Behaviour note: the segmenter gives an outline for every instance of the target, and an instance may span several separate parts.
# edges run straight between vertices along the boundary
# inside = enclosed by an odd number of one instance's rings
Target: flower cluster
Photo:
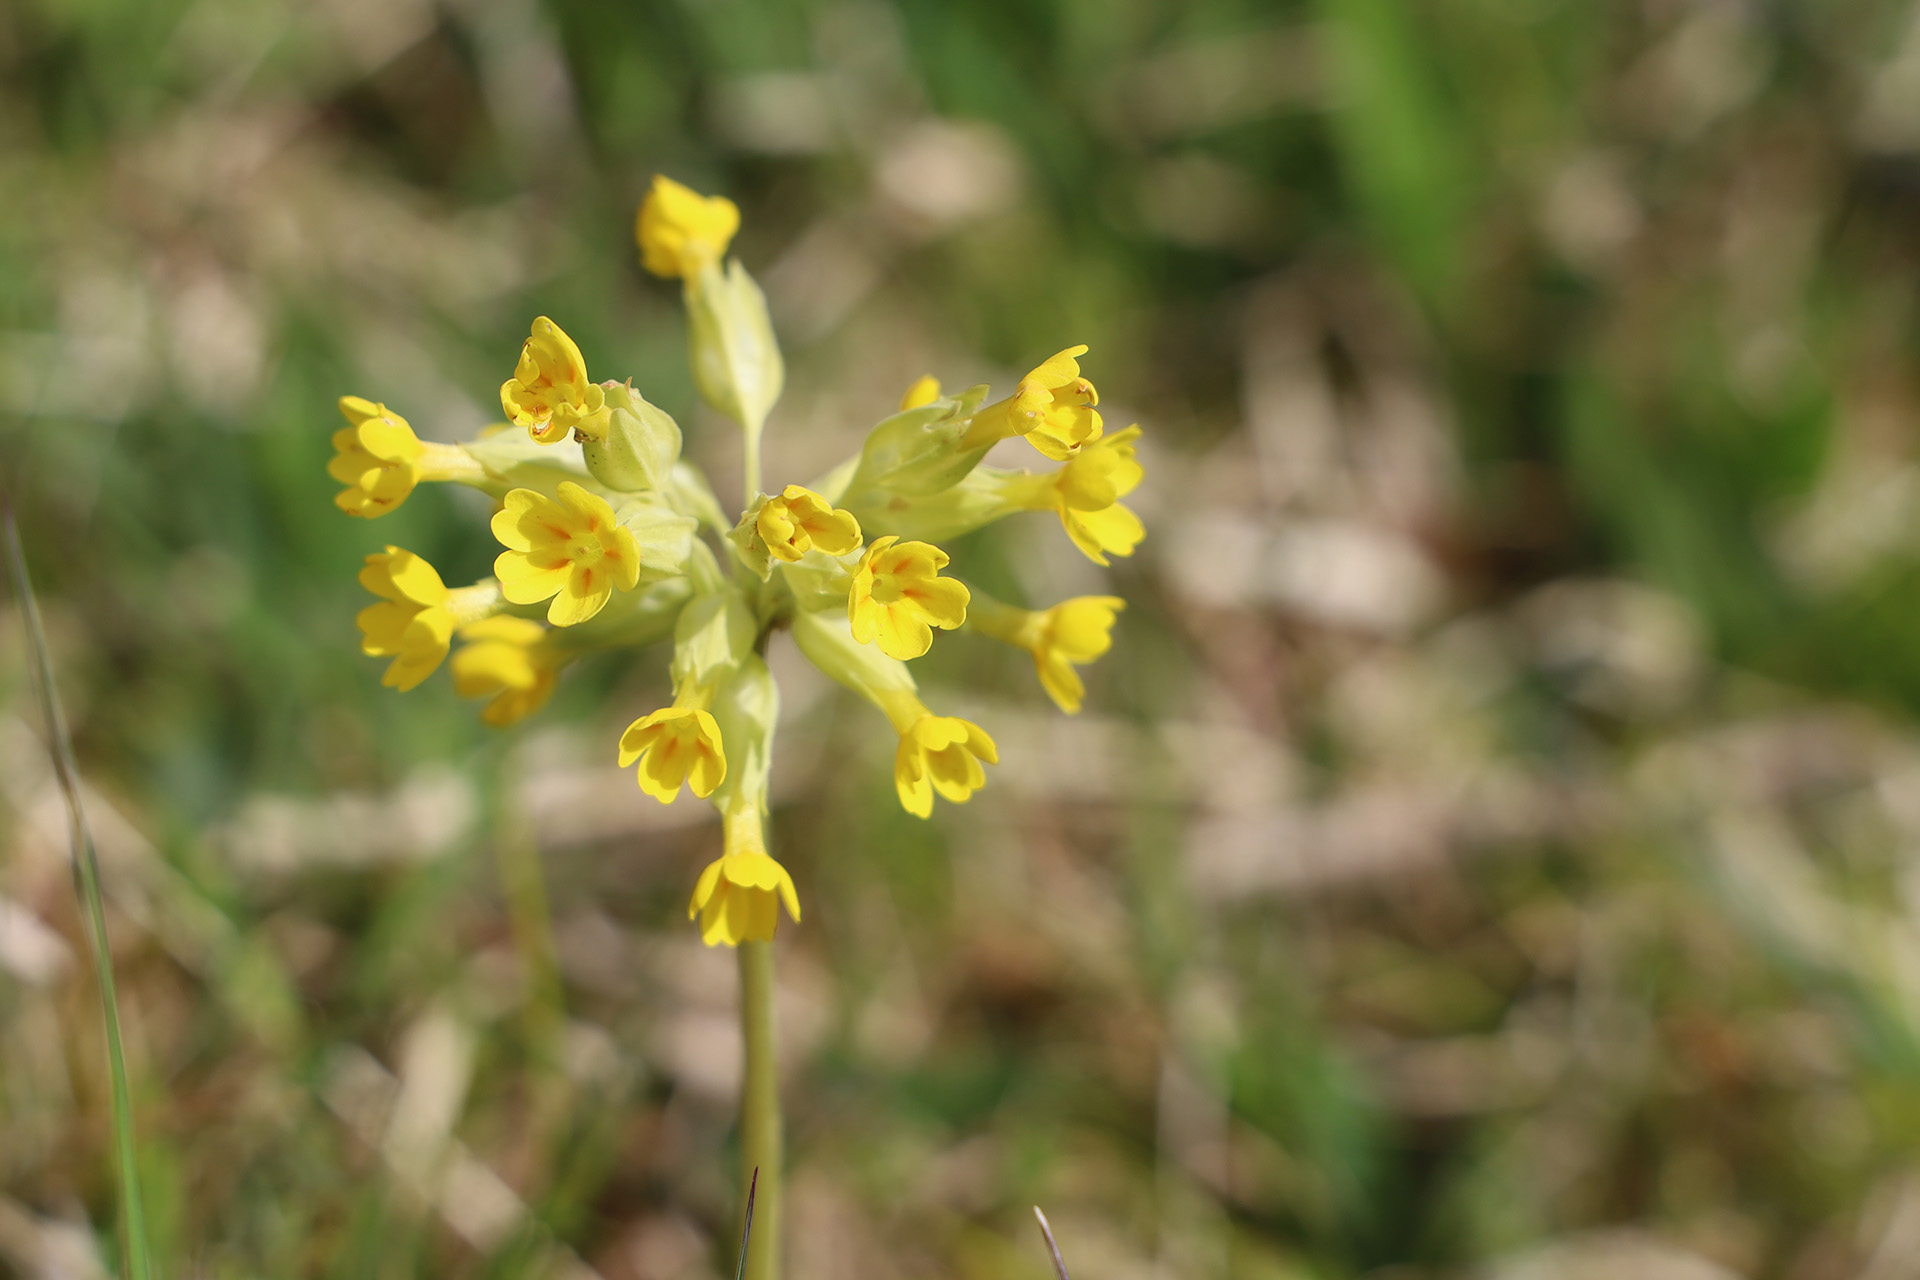
[[[459,445],[427,442],[386,405],[346,396],[329,472],[343,487],[336,502],[349,515],[372,519],[398,508],[421,481],[466,483],[494,499],[491,531],[502,547],[488,580],[450,589],[426,559],[393,545],[367,557],[360,580],[379,600],[358,615],[365,653],[390,660],[383,682],[411,690],[447,661],[460,695],[486,699],[486,723],[507,727],[545,706],[564,666],[585,653],[672,641],[672,703],[635,718],[618,740],[618,758],[648,795],[670,804],[685,787],[722,814],[723,852],[699,877],[689,909],[709,945],[771,938],[781,905],[797,922],[801,906],[791,875],[768,853],[764,821],[778,692],[762,655],[770,632],[789,628],[806,659],[880,709],[898,735],[893,779],[903,808],[927,818],[936,795],[959,804],[983,786],[999,752],[980,725],[928,709],[906,664],[930,650],[936,631],[969,630],[1029,652],[1044,690],[1067,714],[1079,711],[1086,691],[1076,669],[1106,653],[1121,599],[1083,596],[1035,612],[1001,602],[949,575],[944,543],[1018,511],[1054,512],[1078,549],[1102,566],[1135,550],[1144,528],[1122,500],[1142,481],[1135,426],[1108,435],[1077,345],[1042,361],[1003,399],[990,402],[984,385],[948,395],[932,377],[920,377],[854,456],[810,483],[762,491],[758,464],[761,429],[783,386],[784,369],[759,285],[727,251],[740,219],[734,204],[657,177],[635,227],[645,269],[683,282],[695,381],[704,400],[743,428],[746,504],[731,522],[706,479],[681,457],[681,428],[628,382],[591,380],[581,348],[549,317],[537,318],[499,397],[508,422]],[[1037,472],[983,466],[988,450],[1018,435],[1056,466]]]

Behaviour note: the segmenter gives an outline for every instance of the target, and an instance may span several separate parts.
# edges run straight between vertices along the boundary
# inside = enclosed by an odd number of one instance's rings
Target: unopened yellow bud
[[[848,615],[853,637],[862,644],[875,643],[884,654],[903,661],[923,655],[932,645],[932,626],[950,630],[964,624],[969,595],[965,585],[937,574],[950,561],[946,553],[926,542],[900,542],[890,535],[872,542],[854,575],[848,598]]]
[[[633,532],[617,522],[606,501],[569,480],[558,484],[558,501],[526,488],[508,492],[503,508],[490,523],[495,536],[507,549],[495,560],[495,572],[508,600],[516,604],[535,604],[551,598],[547,618],[555,626],[571,626],[591,618],[604,607],[615,588],[633,590],[641,568],[641,548]]]
[[[737,205],[723,196],[703,197],[686,186],[657,174],[638,214],[635,231],[645,269],[666,278],[696,278],[703,265],[716,263],[723,257],[741,222]]]
[[[583,356],[574,341],[549,318],[542,316],[534,321],[512,378],[502,384],[500,395],[504,412],[514,424],[525,427],[533,438],[543,444],[559,442],[570,430],[583,439],[600,439],[607,433],[608,417],[604,388],[589,381]]]
[[[903,412],[923,406],[939,398],[941,394],[941,386],[938,380],[931,375],[922,375],[905,392],[899,404],[899,411]]]

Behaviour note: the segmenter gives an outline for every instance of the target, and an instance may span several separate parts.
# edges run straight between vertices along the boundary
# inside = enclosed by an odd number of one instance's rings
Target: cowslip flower
[[[720,944],[732,946],[751,941],[769,941],[775,936],[781,904],[797,925],[802,914],[793,881],[786,869],[766,852],[759,811],[751,808],[723,814],[724,854],[705,868],[696,885],[689,904],[689,920],[698,916],[703,940],[709,946]]]
[[[1141,483],[1145,473],[1136,456],[1135,443],[1142,431],[1134,425],[1087,448],[1046,479],[1045,488],[1036,487],[1037,505],[1054,509],[1073,543],[1095,563],[1108,565],[1107,554],[1129,556],[1144,536],[1144,527],[1136,514],[1118,501]]]
[[[932,628],[955,629],[965,622],[969,591],[962,583],[937,575],[950,562],[947,554],[931,544],[888,536],[873,541],[854,574],[848,596],[848,616],[853,635],[861,644],[876,643],[884,654],[903,661],[924,655],[932,645]]]
[[[1085,685],[1075,667],[1093,662],[1110,650],[1112,629],[1126,602],[1115,596],[1080,596],[1034,612],[990,601],[976,592],[968,626],[982,633],[1025,650],[1031,655],[1043,688],[1063,713],[1078,714],[1085,696]]]
[[[761,507],[755,523],[757,531],[771,556],[790,563],[799,561],[808,551],[816,549],[833,556],[848,555],[862,544],[859,522],[848,512],[836,509],[819,495],[801,486],[789,484],[778,496],[768,499]]]
[[[1086,346],[1068,347],[1026,373],[1009,397],[990,404],[984,384],[947,394],[933,376],[920,377],[854,453],[805,486],[762,482],[761,436],[784,387],[784,363],[764,292],[729,248],[741,222],[734,204],[656,177],[634,228],[646,270],[682,281],[692,381],[703,401],[740,425],[739,507],[724,506],[711,481],[683,455],[680,426],[630,382],[591,382],[579,347],[548,317],[537,318],[499,397],[509,419],[527,432],[440,446],[422,442],[385,407],[350,399],[334,465],[343,510],[366,517],[393,509],[421,479],[464,479],[502,502],[491,526],[502,544],[494,580],[450,591],[428,564],[392,546],[362,574],[381,601],[361,614],[366,650],[392,659],[386,682],[410,689],[446,660],[459,693],[484,699],[488,724],[513,724],[547,703],[563,664],[590,650],[636,651],[672,637],[672,704],[631,722],[616,751],[647,794],[671,803],[685,786],[712,805],[723,821],[723,853],[701,872],[688,905],[706,943],[740,948],[745,1112],[740,1153],[776,1223],[781,1174],[776,1078],[771,1056],[774,938],[781,911],[801,919],[795,880],[768,852],[766,821],[781,697],[766,655],[790,633],[806,660],[877,707],[897,734],[893,781],[901,806],[924,819],[938,798],[966,803],[1000,759],[992,736],[966,718],[936,714],[921,700],[906,661],[929,651],[933,629],[972,628],[1030,652],[1049,696],[1071,713],[1086,696],[1076,668],[1109,648],[1118,599],[1086,596],[1043,611],[1014,610],[942,576],[947,540],[1019,512],[1054,511],[1079,548],[1097,561],[1133,551],[1143,532],[1120,499],[1142,482],[1131,430],[1106,440],[1095,388],[1079,369]],[[1062,467],[1044,476],[982,465],[995,443],[1020,435]],[[762,1268],[779,1247],[775,1226],[756,1255]],[[504,610],[540,608],[551,627]]]
[[[637,764],[636,775],[642,790],[662,803],[673,803],[684,784],[701,799],[710,796],[726,777],[727,765],[719,726],[708,709],[676,700],[676,705],[656,710],[630,723],[619,741],[619,765],[623,768]]]
[[[505,615],[490,617],[463,627],[458,634],[464,645],[452,655],[450,667],[456,692],[466,698],[492,697],[481,713],[482,721],[497,728],[507,727],[542,709],[556,688],[561,656],[548,639],[548,630],[532,620]]]
[[[514,375],[500,386],[501,405],[510,421],[526,428],[533,439],[543,444],[557,443],[571,431],[583,439],[600,439],[606,435],[610,416],[606,403],[605,388],[588,380],[584,358],[575,342],[548,317],[537,317],[523,346]]]
[[[934,715],[913,693],[889,694],[882,706],[899,734],[893,772],[898,797],[905,811],[922,819],[930,816],[935,792],[952,803],[964,803],[986,783],[982,763],[998,764],[997,746],[985,730],[964,718]]]
[[[557,486],[558,500],[529,489],[513,489],[490,524],[494,535],[508,549],[495,558],[495,573],[509,602],[528,605],[551,599],[546,617],[555,626],[572,626],[591,618],[605,606],[615,588],[633,590],[641,568],[640,544],[632,531],[617,523],[609,503],[575,483],[565,480]]]
[[[673,640],[673,702],[631,722],[616,753],[647,794],[668,803],[685,787],[715,805],[728,829],[726,852],[703,875],[692,906],[708,942],[729,945],[770,938],[781,900],[799,918],[793,882],[767,854],[763,829],[779,697],[763,654],[770,639],[789,627],[809,661],[881,708],[898,736],[893,780],[903,808],[927,817],[935,796],[966,802],[999,756],[992,736],[965,718],[934,714],[920,699],[905,662],[928,652],[934,631],[970,627],[1029,652],[1049,697],[1070,713],[1086,700],[1078,668],[1110,648],[1118,599],[1090,595],[1035,612],[999,604],[944,576],[946,540],[1021,511],[1054,511],[1077,546],[1097,562],[1134,550],[1143,530],[1121,500],[1142,482],[1134,428],[1106,438],[1095,387],[1080,371],[1085,345],[1068,347],[1027,372],[1010,396],[988,405],[984,385],[948,394],[932,374],[917,379],[854,455],[809,483],[761,488],[759,434],[784,384],[784,366],[761,289],[729,249],[740,222],[733,202],[657,178],[635,225],[647,269],[684,282],[694,380],[703,399],[741,424],[745,510],[733,521],[707,480],[682,456],[680,427],[630,383],[593,383],[578,345],[547,316],[534,320],[500,402],[533,443],[486,437],[454,446],[423,442],[386,406],[348,397],[331,471],[345,488],[339,506],[363,517],[393,509],[424,479],[463,479],[498,497],[496,579],[451,591],[428,564],[395,547],[371,559],[363,577],[381,599],[361,616],[367,651],[391,659],[386,682],[412,688],[445,661],[460,694],[483,699],[482,719],[497,726],[518,722],[549,702],[561,668],[579,653]],[[1018,434],[1061,466],[1041,475],[982,466],[990,446]],[[501,613],[510,605],[540,607],[544,621]]]
[[[703,266],[719,263],[740,225],[738,206],[723,196],[705,197],[662,175],[655,175],[650,190],[637,215],[635,232],[645,269],[661,277],[696,279]]]
[[[398,508],[420,482],[456,480],[475,482],[485,479],[486,469],[460,446],[421,441],[405,418],[384,405],[355,396],[342,396],[337,406],[349,424],[332,435],[335,455],[328,465],[328,474],[344,487],[335,497],[336,506],[350,515],[372,519]]]
[[[399,506],[420,481],[418,464],[427,451],[404,418],[379,404],[353,396],[343,396],[337,406],[350,425],[334,433],[332,444],[337,453],[328,466],[329,475],[345,487],[335,498],[336,505],[351,515],[373,518]]]
[[[1094,385],[1080,374],[1078,358],[1090,349],[1083,344],[1063,350],[1030,371],[1019,383],[1014,395],[976,412],[965,445],[976,448],[1013,435],[1022,435],[1044,455],[1056,461],[1067,461],[1101,436],[1104,422],[1095,408],[1099,399]]]
[[[355,620],[363,636],[362,651],[371,656],[392,658],[381,683],[404,692],[417,686],[436,670],[447,655],[454,628],[464,622],[485,617],[496,607],[501,596],[497,585],[489,582],[457,590],[447,588],[437,571],[423,557],[389,544],[383,553],[367,555],[358,581],[381,600],[361,610]]]

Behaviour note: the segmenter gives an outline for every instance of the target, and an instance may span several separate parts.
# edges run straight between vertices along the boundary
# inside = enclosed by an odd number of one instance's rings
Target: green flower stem
[[[750,507],[761,491],[760,424],[749,424],[743,430],[743,469],[744,491],[743,510]]]
[[[773,1024],[773,954],[771,942],[743,942],[738,948],[741,982],[741,1012],[745,1061],[741,1109],[742,1193],[753,1181],[754,1170],[758,1170],[757,1202],[754,1211],[755,1228],[747,1245],[745,1280],[777,1280],[780,1273],[781,1217],[783,1196],[782,1141]]]

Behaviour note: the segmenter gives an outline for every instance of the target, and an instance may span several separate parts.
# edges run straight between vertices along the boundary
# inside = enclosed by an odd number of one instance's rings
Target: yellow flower
[[[962,583],[937,576],[950,559],[943,551],[925,542],[902,542],[890,535],[872,542],[853,577],[848,599],[848,615],[853,636],[860,644],[875,643],[884,654],[903,661],[923,655],[931,647],[932,627],[957,628],[964,623],[970,593]]]
[[[335,496],[336,505],[349,514],[371,519],[397,508],[421,481],[485,482],[487,469],[462,446],[420,441],[405,419],[385,406],[354,396],[341,397],[338,406],[350,425],[336,432],[331,439],[336,452],[327,469],[331,477],[346,487]]]
[[[1070,538],[1092,561],[1107,566],[1107,553],[1129,556],[1144,536],[1144,528],[1137,515],[1118,501],[1141,483],[1145,471],[1137,459],[1134,442],[1141,434],[1139,426],[1133,426],[1084,450],[1052,476],[1048,504],[1057,512]]]
[[[1016,434],[1025,436],[1044,456],[1065,462],[1102,436],[1103,420],[1095,408],[1099,395],[1091,382],[1080,375],[1077,358],[1087,352],[1088,346],[1078,345],[1055,354],[1021,379],[1013,396],[978,411],[962,446],[975,449]]]
[[[934,716],[921,707],[922,713],[901,732],[893,771],[900,802],[909,813],[922,818],[930,817],[934,791],[951,802],[963,803],[986,782],[981,762],[998,764],[997,749],[991,737],[980,727],[962,718]]]
[[[498,606],[502,596],[497,583],[487,581],[461,589],[448,589],[429,562],[415,554],[390,544],[384,552],[367,556],[358,580],[382,601],[360,611],[355,622],[363,634],[362,650],[370,656],[393,657],[381,683],[406,692],[427,679],[446,657],[454,628],[488,617]]]
[[[699,916],[702,939],[709,946],[720,944],[734,946],[747,941],[770,941],[776,933],[779,907],[782,902],[797,925],[802,915],[790,874],[765,851],[759,811],[750,809],[724,814],[724,855],[704,869],[689,903],[689,919]]]
[[[709,797],[725,778],[727,767],[719,726],[707,709],[679,704],[657,710],[631,723],[619,741],[619,765],[623,768],[638,762],[637,777],[641,789],[663,803],[672,803],[684,782],[700,798]]]
[[[1095,661],[1111,648],[1111,630],[1126,602],[1115,596],[1071,598],[1046,610],[1027,613],[1011,641],[1030,651],[1043,687],[1060,709],[1070,715],[1080,712],[1086,686],[1074,667]]]
[[[832,556],[846,555],[861,545],[861,532],[857,520],[848,512],[836,509],[821,496],[798,485],[788,485],[779,496],[768,499],[761,509],[756,521],[757,530],[771,555],[787,562],[798,562],[809,549],[818,549]]]
[[[636,238],[642,254],[643,267],[661,277],[696,277],[703,266],[720,262],[740,224],[739,210],[731,200],[721,196],[705,197],[662,175],[655,175],[650,192],[639,210],[636,223]]]
[[[925,405],[939,398],[941,394],[941,384],[931,375],[923,375],[912,384],[903,395],[898,408],[902,412]]]
[[[496,558],[494,569],[507,599],[516,604],[536,604],[551,597],[547,618],[555,626],[571,626],[593,617],[606,604],[614,589],[631,590],[636,586],[641,565],[640,545],[632,531],[617,523],[609,503],[569,480],[559,483],[557,501],[527,488],[509,491],[502,510],[491,519],[493,535],[508,549]]]
[[[588,380],[583,356],[574,341],[549,318],[542,316],[534,321],[519,358],[514,376],[502,384],[500,395],[504,412],[514,424],[525,427],[534,440],[547,445],[561,440],[571,430],[590,440],[606,436],[610,415],[605,402],[605,388]]]
[[[511,616],[495,616],[464,627],[459,634],[465,644],[453,655],[450,666],[456,692],[464,698],[493,697],[480,714],[488,725],[504,728],[543,708],[556,688],[560,657],[547,639],[547,630],[535,621]]]
[[[354,396],[344,396],[337,404],[350,425],[334,433],[331,441],[336,452],[328,467],[329,476],[346,487],[334,497],[337,506],[350,515],[371,518],[395,509],[408,497],[420,479],[419,463],[426,450],[405,419],[381,405]]]

